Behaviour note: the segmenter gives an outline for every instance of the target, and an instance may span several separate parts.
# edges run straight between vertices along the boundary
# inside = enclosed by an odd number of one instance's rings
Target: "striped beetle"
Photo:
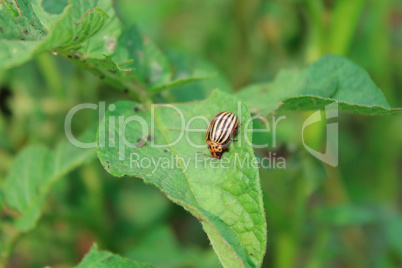
[[[208,126],[206,133],[206,141],[208,148],[211,152],[211,156],[220,159],[223,153],[227,148],[231,141],[236,141],[232,137],[237,133],[238,123],[238,119],[236,115],[232,113],[228,112],[220,112],[213,117]]]

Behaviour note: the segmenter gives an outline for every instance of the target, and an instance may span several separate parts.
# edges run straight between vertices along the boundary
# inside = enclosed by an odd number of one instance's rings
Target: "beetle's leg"
[[[240,125],[239,123],[233,131],[233,134],[236,134],[238,131],[238,129]]]
[[[229,149],[228,148],[230,144],[230,143],[233,141],[229,140],[230,141],[222,145],[222,146],[223,151],[229,152]]]

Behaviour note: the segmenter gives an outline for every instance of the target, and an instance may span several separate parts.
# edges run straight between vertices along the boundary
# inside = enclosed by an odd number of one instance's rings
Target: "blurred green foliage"
[[[219,87],[226,91],[237,90],[250,84],[271,81],[282,68],[300,68],[330,52],[347,57],[368,71],[374,82],[380,87],[391,107],[402,107],[402,3],[397,0],[324,0],[232,0],[210,1],[116,0],[114,6],[124,26],[136,25],[142,33],[147,34],[176,63],[176,67],[199,64],[211,70],[219,70],[223,75],[194,84],[201,91],[208,87]],[[306,152],[301,143],[298,129],[309,113],[290,114],[287,121],[278,130],[279,149],[274,152],[287,158],[286,169],[261,169],[260,174],[268,223],[268,249],[262,267],[397,267],[402,265],[402,116],[379,117],[339,114],[340,164],[335,168],[324,165]],[[219,267],[219,262],[197,220],[181,208],[173,204],[158,190],[135,179],[116,180],[103,169],[97,159],[56,181],[45,203],[44,214],[36,229],[21,237],[14,237],[16,231],[6,225],[16,216],[14,211],[1,207],[1,224],[6,231],[0,234],[0,250],[11,251],[8,267],[70,267],[77,264],[96,241],[100,247],[137,261],[154,264],[158,267]],[[3,185],[18,152],[27,145],[42,144],[52,148],[65,139],[64,126],[65,115],[75,104],[105,100],[109,103],[131,97],[112,89],[100,79],[62,58],[43,53],[24,65],[0,73],[0,184]],[[89,124],[98,120],[98,114],[93,111],[82,111],[73,123],[73,133],[83,133]],[[206,98],[204,94],[189,96],[183,87],[159,98],[175,101],[187,101]],[[63,11],[66,1],[43,0],[44,10],[57,14]],[[312,132],[310,139],[319,148],[326,144],[320,128]],[[176,51],[193,55],[197,63],[181,61]],[[18,240],[13,250],[5,248],[2,242],[8,239]]]

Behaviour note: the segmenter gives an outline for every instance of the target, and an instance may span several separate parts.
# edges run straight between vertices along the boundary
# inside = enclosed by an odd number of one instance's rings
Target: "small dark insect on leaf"
[[[169,150],[168,149],[164,149],[164,152],[169,152]]]
[[[66,56],[69,58],[72,58],[72,56],[70,55]]]
[[[150,134],[149,136],[148,134],[147,139],[149,141],[153,140],[153,138]]]
[[[135,107],[134,110],[135,112],[139,112],[140,110],[140,108],[139,107]]]
[[[109,164],[109,161],[106,161],[104,162]]]
[[[33,26],[34,26],[34,23],[30,24]]]
[[[29,35],[27,34],[29,33],[27,29],[24,29],[23,31],[25,35]]]
[[[146,144],[146,140],[145,140],[141,138],[137,141],[136,146],[137,148],[141,148],[142,147]]]
[[[74,41],[74,42],[78,40],[79,36],[76,36],[73,41]]]

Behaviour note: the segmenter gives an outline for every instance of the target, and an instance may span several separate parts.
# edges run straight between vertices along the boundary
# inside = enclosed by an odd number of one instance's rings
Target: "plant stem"
[[[6,267],[7,264],[12,250],[14,246],[16,241],[19,237],[20,236],[20,232],[11,226],[6,224],[2,224],[0,228],[2,233],[5,234],[5,241],[0,241],[2,243],[0,246],[0,268]]]
[[[305,0],[305,5],[307,10],[309,22],[309,29],[310,29],[307,48],[306,53],[306,62],[309,63],[314,61],[321,57],[323,53],[324,49],[325,27],[323,17],[324,11],[324,7],[322,1],[310,0]]]
[[[42,53],[37,56],[37,60],[36,61],[43,77],[48,87],[58,99],[62,99],[65,95],[61,74],[57,65],[55,62],[54,56],[48,53]]]

